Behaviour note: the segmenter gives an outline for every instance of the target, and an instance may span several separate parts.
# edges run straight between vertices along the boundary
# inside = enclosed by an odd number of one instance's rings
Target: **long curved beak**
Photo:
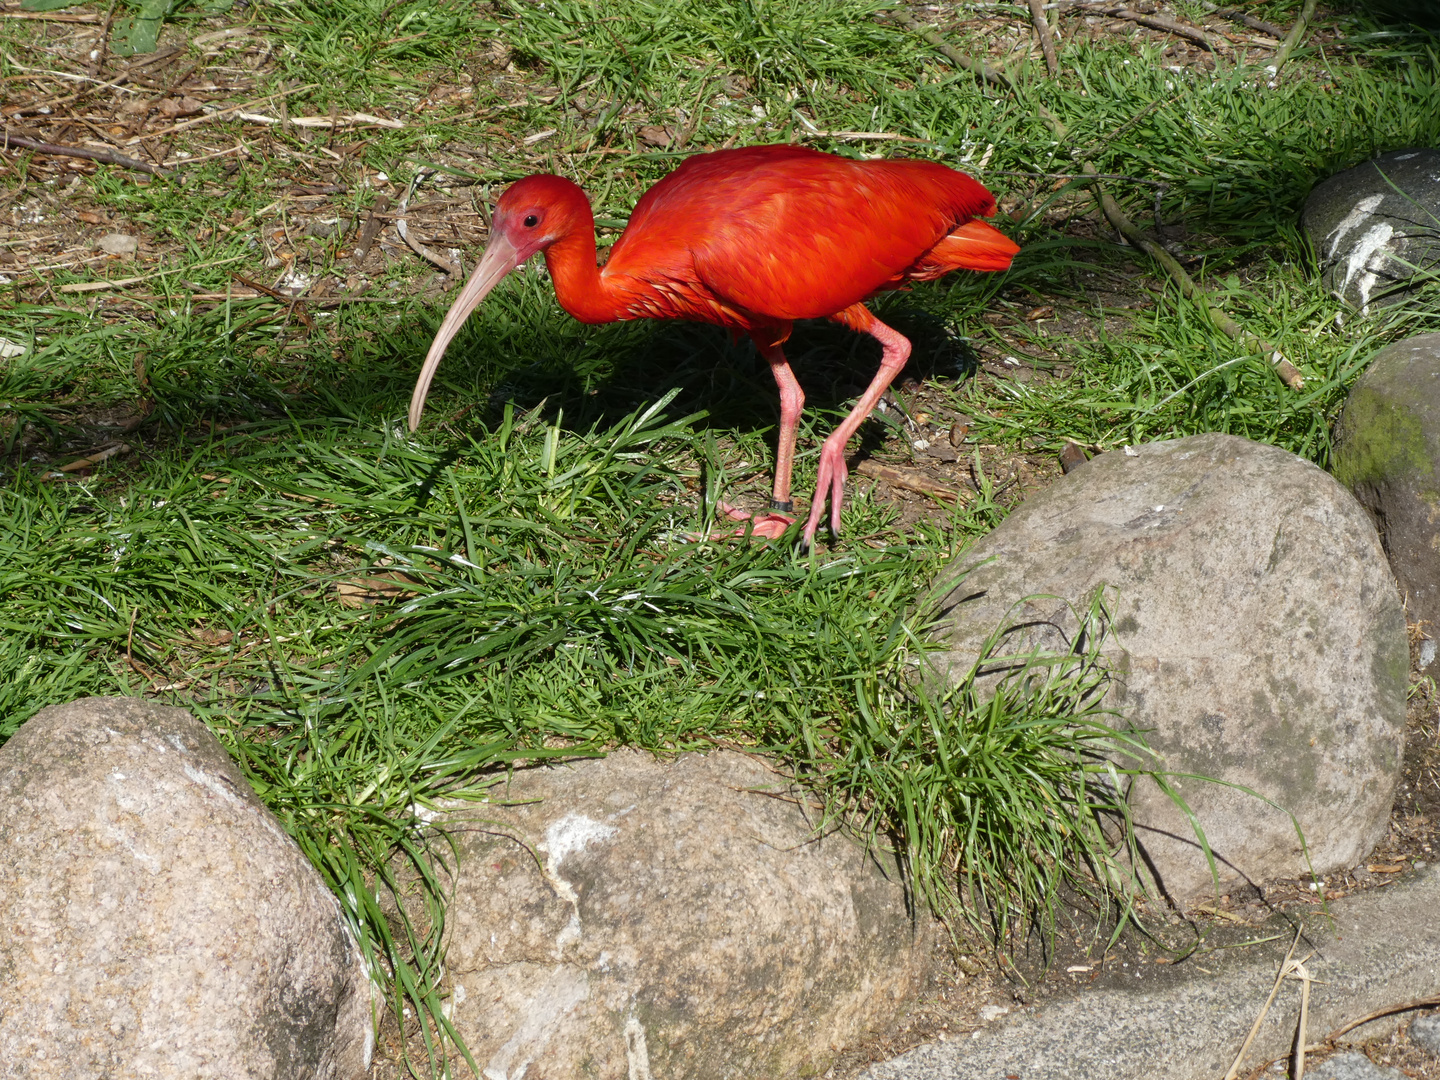
[[[445,316],[421,368],[411,400],[408,417],[410,432],[417,429],[429,389],[440,362],[449,344],[469,316],[501,279],[518,266],[523,260],[514,245],[502,234],[496,233],[491,238],[475,270],[466,282]]]

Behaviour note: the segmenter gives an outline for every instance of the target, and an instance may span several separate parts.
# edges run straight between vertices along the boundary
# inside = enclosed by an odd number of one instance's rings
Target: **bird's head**
[[[576,184],[559,176],[538,173],[515,183],[500,196],[492,215],[490,238],[477,266],[446,313],[420,371],[410,405],[408,418],[410,431],[417,430],[427,393],[439,364],[449,344],[468,317],[505,275],[578,228],[593,228],[588,199]]]

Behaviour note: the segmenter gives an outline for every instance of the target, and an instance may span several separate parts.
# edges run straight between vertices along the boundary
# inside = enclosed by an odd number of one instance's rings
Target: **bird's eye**
[[[523,223],[527,227],[533,227],[537,225],[539,220],[537,215],[532,214],[525,217]]]

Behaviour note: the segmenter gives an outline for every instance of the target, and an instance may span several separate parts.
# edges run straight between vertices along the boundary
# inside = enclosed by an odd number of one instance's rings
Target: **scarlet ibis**
[[[749,334],[769,364],[779,387],[781,413],[771,512],[750,523],[755,535],[776,538],[792,523],[790,487],[798,421],[805,397],[781,349],[797,319],[825,317],[875,338],[884,350],[879,370],[848,416],[822,444],[816,490],[802,537],[812,543],[828,492],[832,532],[838,533],[845,477],[844,447],[907,361],[911,343],[863,306],[871,295],[960,269],[1006,270],[1020,248],[999,231],[977,218],[995,214],[995,197],[973,178],[937,163],[914,160],[858,161],[792,145],[767,145],[693,155],[644,194],[602,268],[598,266],[593,213],[582,188],[559,176],[538,173],[516,182],[497,200],[487,249],[442,321],[417,379],[409,411],[409,429],[416,430],[430,384],[451,339],[500,278],[543,250],[560,305],[579,321],[592,324],[638,318],[679,319],[711,323]],[[750,517],[721,505],[737,521]]]

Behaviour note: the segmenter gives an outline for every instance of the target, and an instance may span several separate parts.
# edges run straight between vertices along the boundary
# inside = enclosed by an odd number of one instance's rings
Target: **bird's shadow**
[[[780,417],[777,387],[771,371],[750,340],[710,325],[680,322],[647,322],[576,329],[607,338],[598,351],[608,359],[604,370],[549,356],[510,368],[492,382],[484,404],[466,414],[473,428],[494,428],[508,406],[521,413],[541,408],[546,418],[559,418],[562,430],[577,434],[610,428],[660,396],[677,391],[668,411],[671,416],[703,413],[694,430],[748,434],[769,428],[766,438],[773,461]],[[798,322],[784,350],[806,396],[804,430],[821,439],[847,413],[878,371],[882,348],[875,339],[823,319]],[[883,319],[912,342],[911,358],[893,385],[942,379],[960,381],[972,376],[978,364],[974,350],[939,318],[919,308],[891,302],[883,312]],[[889,429],[874,419],[860,428],[861,453],[873,452],[883,444]],[[453,351],[446,364],[464,361],[463,349]]]

